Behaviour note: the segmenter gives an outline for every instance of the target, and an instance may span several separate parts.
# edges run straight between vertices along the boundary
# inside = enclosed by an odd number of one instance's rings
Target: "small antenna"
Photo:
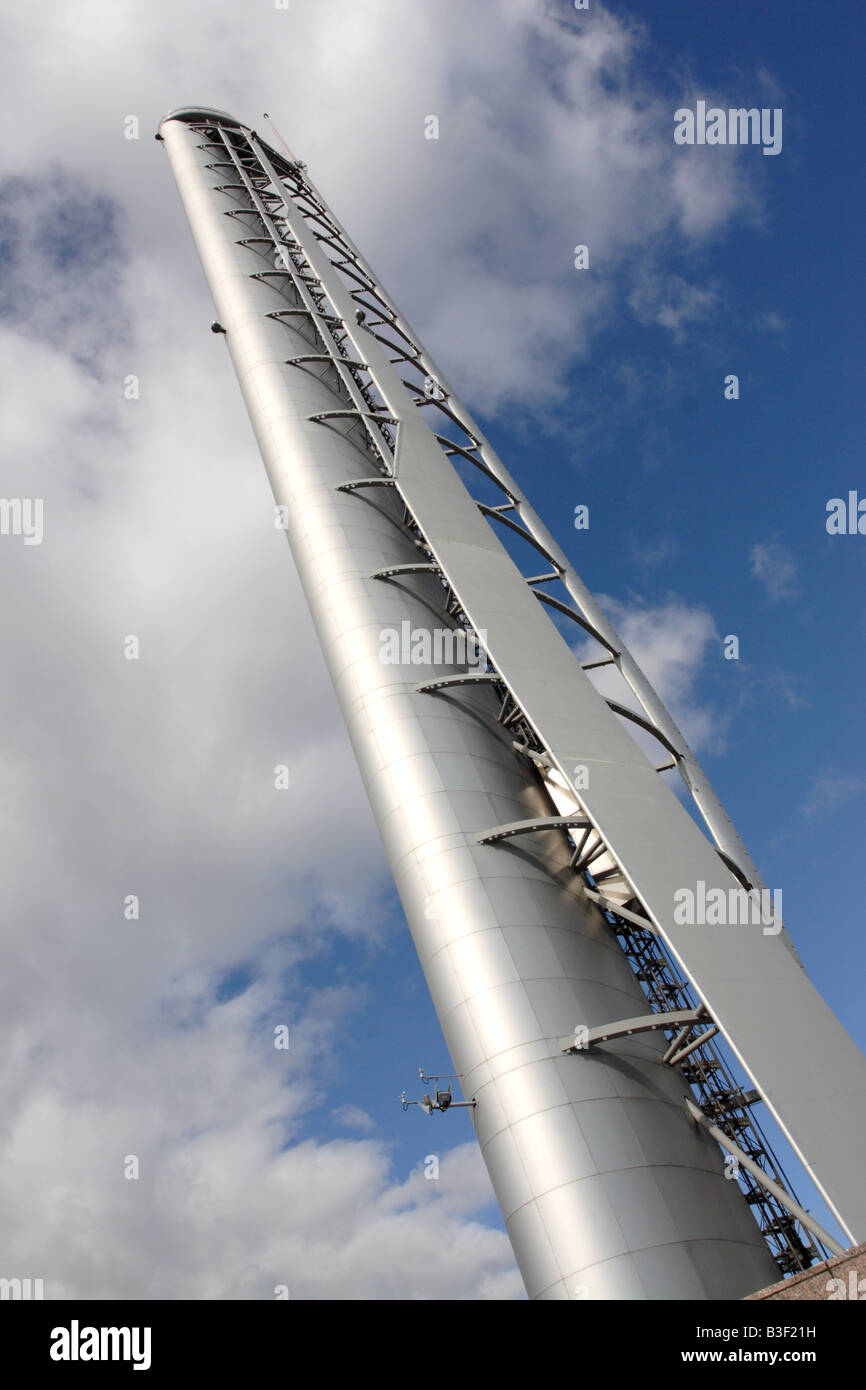
[[[287,145],[277,128],[267,113],[263,113],[264,119],[268,122],[278,139],[289,159],[294,161],[294,156]]]

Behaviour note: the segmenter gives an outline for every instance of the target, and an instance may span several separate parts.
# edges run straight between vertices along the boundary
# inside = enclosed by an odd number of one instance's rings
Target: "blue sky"
[[[769,886],[783,889],[784,917],[817,988],[864,1049],[859,867],[866,780],[861,738],[864,537],[826,535],[826,501],[865,486],[858,439],[863,287],[858,101],[863,18],[843,4],[611,5],[580,13],[554,0],[406,7],[402,0],[294,1],[289,13],[183,0],[170,20],[132,2],[10,11],[4,79],[11,103],[33,111],[9,150],[0,195],[2,258],[16,285],[0,302],[0,371],[15,409],[4,412],[3,496],[45,495],[45,545],[0,550],[16,600],[0,617],[11,678],[2,693],[9,978],[3,996],[14,1064],[2,1095],[10,1136],[0,1147],[0,1224],[17,1273],[84,1296],[263,1297],[284,1277],[305,1297],[521,1297],[466,1114],[402,1113],[396,1096],[419,1094],[416,1071],[451,1068],[397,901],[284,540],[269,528],[270,494],[222,342],[207,331],[213,311],[164,157],[151,135],[168,108],[200,100],[255,124],[266,107],[573,561],[668,699]],[[783,151],[674,148],[673,111],[696,100],[784,109]],[[140,932],[118,931],[113,904],[135,890],[146,904]],[[124,1153],[141,1150],[150,1179],[134,1189],[113,1181]],[[273,1069],[272,1026],[287,1021],[295,1044]],[[426,1154],[454,1152],[437,1185],[420,1176]],[[269,769],[288,762],[295,794],[275,800]],[[114,659],[124,633],[142,633],[139,665]],[[573,246],[590,244],[591,270],[573,270]],[[441,115],[440,141],[422,139],[428,112]],[[722,637],[740,637],[740,661],[723,660]],[[127,113],[139,114],[141,140],[122,138]],[[125,402],[120,384],[138,374],[141,398]],[[590,506],[590,530],[574,531],[576,504]],[[740,400],[723,399],[726,374],[739,375]],[[41,214],[52,233],[29,234]]]

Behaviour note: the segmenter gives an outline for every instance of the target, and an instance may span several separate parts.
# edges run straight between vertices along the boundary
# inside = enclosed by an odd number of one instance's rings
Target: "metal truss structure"
[[[308,177],[305,165],[223,112],[188,107],[169,114],[160,128],[224,331],[417,948],[528,1291],[535,1298],[738,1298],[842,1248],[795,1199],[754,1113],[760,1101],[776,1118],[850,1240],[866,1239],[866,1061],[810,983],[781,922],[734,925],[676,922],[676,894],[701,885],[739,903],[764,886],[735,829],[667,710],[478,426]],[[418,665],[383,663],[382,633],[408,624],[411,630],[470,634],[485,657],[479,664],[425,654]],[[589,674],[602,668],[619,674],[623,696],[605,698]],[[595,645],[580,662],[564,633]],[[671,772],[683,782],[688,810],[668,780]],[[660,761],[643,753],[648,736]]]

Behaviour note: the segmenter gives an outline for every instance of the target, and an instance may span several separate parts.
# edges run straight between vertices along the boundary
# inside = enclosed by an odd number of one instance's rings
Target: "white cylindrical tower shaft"
[[[304,238],[283,219],[293,274],[274,267],[272,234],[278,211],[249,131],[221,113],[190,109],[171,114],[160,129],[276,498],[287,514],[289,542],[447,1043],[472,1111],[482,1152],[531,1298],[736,1299],[774,1281],[779,1273],[735,1182],[726,1181],[721,1152],[683,1106],[683,1076],[662,1060],[668,1046],[659,1032],[636,1033],[579,1055],[564,1055],[562,1040],[581,1024],[590,1028],[647,1014],[647,999],[604,917],[571,869],[569,845],[560,829],[541,829],[503,845],[478,843],[484,829],[552,815],[553,806],[527,762],[514,752],[514,730],[497,717],[499,699],[485,679],[435,691],[417,687],[467,672],[467,665],[416,646],[420,661],[383,661],[383,634],[462,632],[457,607],[409,526],[393,473],[377,467],[363,410],[382,421],[388,413],[371,397],[359,396],[332,346],[340,325],[329,310],[327,283],[311,268],[315,238],[328,236],[327,225],[307,222],[310,258],[304,271]],[[408,419],[389,427],[411,441]],[[343,338],[343,357],[353,358],[352,343]]]

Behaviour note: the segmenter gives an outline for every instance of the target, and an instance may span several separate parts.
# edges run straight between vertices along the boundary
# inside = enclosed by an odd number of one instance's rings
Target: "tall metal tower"
[[[758,909],[763,885],[738,835],[674,722],[567,559],[299,163],[223,112],[188,107],[171,112],[160,127],[235,368],[435,1006],[508,1230],[530,1298],[723,1299],[742,1297],[840,1247],[796,1202],[755,1116],[759,1101],[774,1115],[852,1243],[866,1238],[866,1061],[809,981],[780,920]],[[603,666],[620,674],[627,703],[603,697],[586,672]],[[593,639],[598,654],[580,663],[561,630],[571,623],[575,637]],[[645,755],[627,724],[660,748],[658,763]],[[515,538],[537,558],[527,574],[515,558]],[[692,799],[692,816],[668,781],[678,773]],[[752,1082],[745,1090],[731,1071],[730,1054]]]

